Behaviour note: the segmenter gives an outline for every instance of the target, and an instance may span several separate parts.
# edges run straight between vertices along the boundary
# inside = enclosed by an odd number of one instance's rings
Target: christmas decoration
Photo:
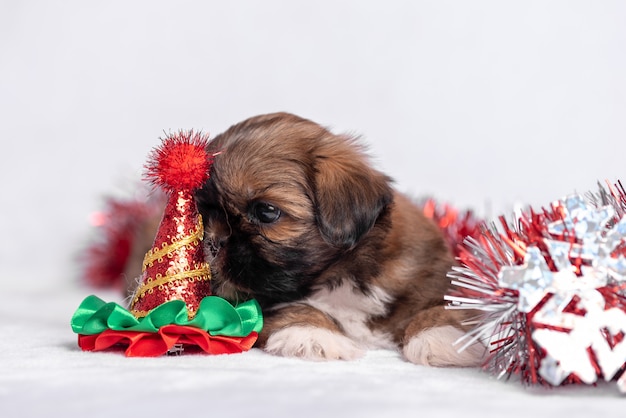
[[[478,314],[466,325],[474,327],[460,342],[460,350],[478,341],[484,342],[491,351],[484,368],[499,377],[519,376],[524,383],[553,385],[572,384],[593,384],[600,380],[617,381],[619,390],[626,393],[626,239],[625,192],[619,183],[590,196],[573,195],[553,203],[548,210],[524,212],[513,225],[502,216],[500,233],[495,225],[483,225],[483,234],[474,238],[468,238],[459,250],[460,267],[454,267],[449,275],[455,288],[446,297],[450,309],[472,309]]]
[[[194,316],[202,299],[211,294],[210,285],[210,269],[204,258],[204,254],[201,243],[204,230],[194,199],[193,191],[201,187],[208,177],[211,157],[205,151],[206,141],[199,135],[177,136],[165,141],[162,146],[154,151],[147,167],[147,178],[167,192],[168,200],[153,246],[145,256],[141,280],[131,303],[132,313],[138,317],[145,317],[149,311],[170,300],[182,300],[186,303],[190,316]]]
[[[119,289],[129,293],[136,283],[131,281],[141,272],[141,258],[151,243],[159,223],[165,202],[165,194],[156,189],[154,193],[150,193],[143,187],[138,187],[133,196],[129,198],[121,197],[106,197],[103,209],[92,214],[91,219],[95,232],[87,246],[81,253],[79,260],[82,266],[81,280],[88,285],[97,288],[110,288]]]
[[[202,244],[204,229],[192,193],[207,180],[213,156],[206,153],[207,137],[190,131],[165,138],[161,146],[152,153],[147,169],[147,178],[164,190],[167,196],[167,204],[152,247],[145,255],[142,274],[128,310],[115,303],[106,303],[95,296],[90,296],[83,301],[72,317],[72,329],[79,335],[78,342],[82,350],[97,351],[123,347],[127,356],[156,356],[188,349],[214,354],[241,352],[251,348],[262,326],[262,317],[258,303],[252,300],[233,306],[225,300],[211,294],[209,265],[205,262]]]
[[[457,256],[459,247],[465,238],[470,237],[477,237],[481,232],[481,227],[482,221],[477,218],[471,210],[460,211],[450,204],[439,202],[432,198],[428,198],[418,203],[426,217],[433,220],[440,228],[451,252]]]

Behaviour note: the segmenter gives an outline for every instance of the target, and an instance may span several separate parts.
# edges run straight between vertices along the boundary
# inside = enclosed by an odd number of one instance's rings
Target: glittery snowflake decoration
[[[503,232],[498,232],[495,226],[485,227],[481,237],[466,240],[460,251],[460,266],[453,269],[449,275],[455,288],[447,297],[450,309],[471,309],[478,312],[471,331],[459,342],[461,350],[478,341],[485,343],[491,352],[484,368],[500,377],[519,376],[524,383],[556,385],[569,384],[594,384],[599,380],[616,381],[621,392],[626,393],[626,225],[623,188],[610,188],[609,194],[601,187],[601,193],[586,197],[574,195],[553,203],[550,209],[521,215],[513,225],[501,218]]]

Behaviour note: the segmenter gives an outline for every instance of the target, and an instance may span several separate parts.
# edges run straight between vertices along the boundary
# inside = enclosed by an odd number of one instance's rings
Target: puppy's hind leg
[[[460,325],[462,318],[459,312],[447,310],[442,306],[436,306],[419,312],[410,323],[406,330],[402,348],[404,356],[410,361],[416,364],[443,367],[449,366],[462,367],[473,367],[482,364],[487,349],[481,343],[475,343],[459,353],[458,348],[454,343],[465,334]]]
[[[264,320],[264,327],[259,338],[259,346],[269,353],[289,357],[297,357],[309,360],[352,360],[363,356],[364,352],[353,340],[345,336],[337,324],[329,316],[313,307],[302,304],[293,304],[270,313]]]

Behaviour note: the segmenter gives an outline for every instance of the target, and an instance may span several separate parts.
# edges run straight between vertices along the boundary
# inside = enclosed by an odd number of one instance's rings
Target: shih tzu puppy
[[[464,313],[445,309],[443,297],[450,285],[446,275],[454,262],[440,231],[408,198],[393,189],[389,178],[371,166],[363,148],[354,138],[334,134],[318,124],[291,114],[277,113],[254,117],[233,126],[209,142],[209,151],[217,154],[212,167],[210,179],[195,196],[205,224],[205,244],[212,268],[215,294],[233,301],[255,298],[262,305],[266,324],[259,338],[259,346],[270,353],[316,360],[357,358],[370,348],[399,348],[408,360],[417,364],[441,366],[471,366],[479,364],[484,353],[484,347],[474,346],[459,353],[453,344],[464,332],[461,324]]]

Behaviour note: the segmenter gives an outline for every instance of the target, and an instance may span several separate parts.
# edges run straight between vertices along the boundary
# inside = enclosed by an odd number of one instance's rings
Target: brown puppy
[[[440,232],[408,198],[392,189],[389,178],[371,167],[362,149],[353,138],[334,134],[312,122],[290,114],[279,113],[254,117],[233,126],[210,142],[208,151],[221,153],[215,158],[210,179],[197,194],[197,201],[206,226],[205,242],[211,258],[215,294],[235,301],[255,297],[263,307],[265,324],[258,343],[269,353],[313,359],[351,359],[361,356],[366,348],[400,348],[408,360],[418,364],[467,366],[478,364],[484,350],[475,347],[458,354],[452,343],[462,335],[459,312],[444,309],[444,295],[449,285],[446,275],[453,263]]]

